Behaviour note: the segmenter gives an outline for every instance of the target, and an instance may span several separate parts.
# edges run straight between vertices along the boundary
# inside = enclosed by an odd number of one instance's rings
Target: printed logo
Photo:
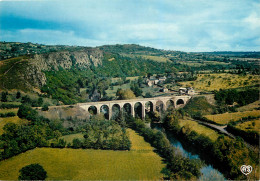
[[[251,165],[246,166],[248,165],[242,165],[240,168],[241,172],[245,175],[247,175],[251,173],[253,169]]]

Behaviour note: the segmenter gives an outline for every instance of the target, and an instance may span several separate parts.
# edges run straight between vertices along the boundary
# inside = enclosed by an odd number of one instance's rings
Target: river
[[[197,154],[195,153],[196,151],[192,148],[187,148],[187,145],[183,145],[178,139],[177,136],[174,135],[165,131],[164,130],[164,129],[157,125],[157,126],[153,127],[156,129],[164,132],[169,140],[172,146],[173,146],[179,149],[183,156],[192,159],[199,159],[203,161],[205,163],[201,169],[202,176],[198,179],[205,181],[212,181],[226,180],[222,173],[217,170],[218,169],[213,168],[213,166],[209,164]]]

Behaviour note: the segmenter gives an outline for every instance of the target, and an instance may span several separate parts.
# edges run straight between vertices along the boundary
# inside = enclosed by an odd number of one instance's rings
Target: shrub
[[[42,108],[42,111],[48,111],[49,109],[48,105],[45,104]]]

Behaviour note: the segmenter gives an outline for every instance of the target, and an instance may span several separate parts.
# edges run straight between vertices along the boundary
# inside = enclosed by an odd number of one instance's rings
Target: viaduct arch
[[[126,106],[130,107],[130,114],[135,117],[135,104],[140,103],[142,109],[141,114],[141,118],[144,119],[145,117],[145,110],[149,108],[146,106],[148,102],[150,105],[149,111],[154,111],[160,109],[160,105],[159,108],[157,103],[160,103],[162,106],[162,110],[166,110],[170,105],[175,106],[173,107],[178,108],[186,104],[191,97],[192,96],[168,96],[166,97],[160,97],[146,98],[138,99],[122,100],[104,101],[100,102],[96,102],[78,103],[77,106],[87,111],[89,111],[90,106],[91,108],[95,107],[96,109],[96,113],[99,114],[102,112],[107,115],[108,119],[111,119],[113,114],[113,106],[118,106],[119,110],[123,110]],[[106,109],[104,112],[104,107],[106,107]]]

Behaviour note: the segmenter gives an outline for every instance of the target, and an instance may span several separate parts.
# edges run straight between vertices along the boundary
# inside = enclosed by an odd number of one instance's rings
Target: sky
[[[162,49],[192,52],[213,51],[260,51],[260,0],[0,0],[0,41],[23,42],[29,42],[53,45],[64,45],[97,46],[111,44],[137,44]]]

